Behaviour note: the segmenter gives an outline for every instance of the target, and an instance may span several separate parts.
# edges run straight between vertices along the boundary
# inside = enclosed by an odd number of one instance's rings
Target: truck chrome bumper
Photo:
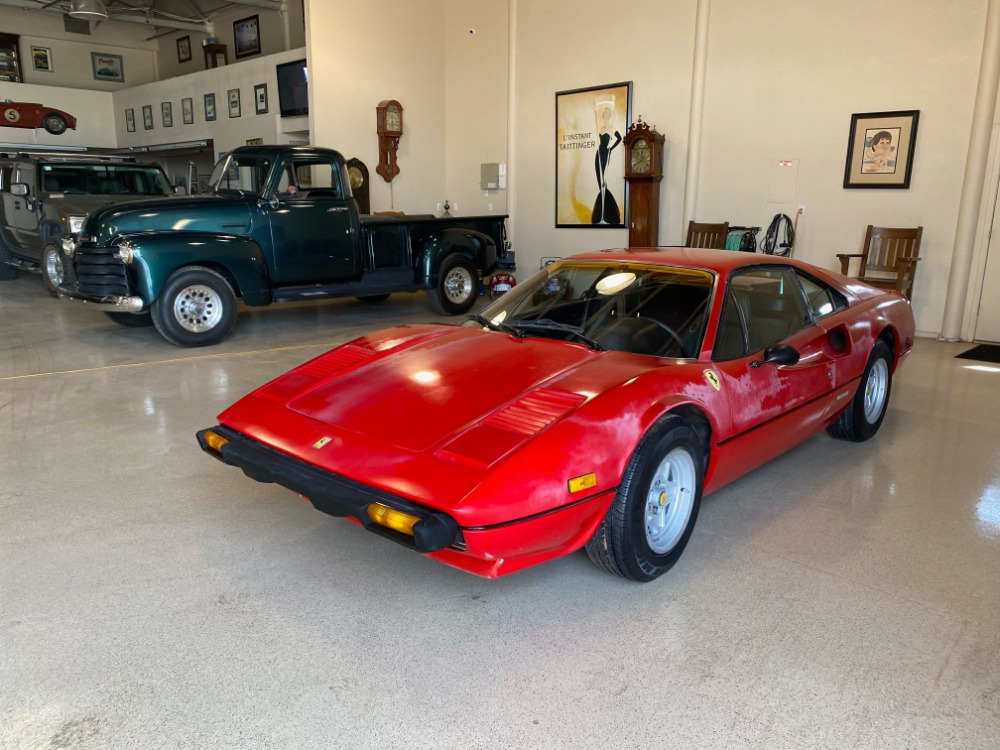
[[[58,292],[59,298],[73,300],[92,305],[101,311],[112,312],[138,313],[143,310],[144,304],[141,298],[137,296],[107,296],[88,294],[64,287],[59,287]]]

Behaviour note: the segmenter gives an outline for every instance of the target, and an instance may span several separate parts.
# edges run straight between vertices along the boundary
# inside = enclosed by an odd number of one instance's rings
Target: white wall
[[[146,40],[151,30],[146,26],[124,23],[110,23],[91,24],[91,35],[69,34],[64,30],[62,16],[55,13],[28,12],[14,8],[0,6],[0,31],[20,35],[19,46],[22,58],[23,79],[25,83],[102,91],[111,91],[156,80],[156,42]],[[123,57],[124,83],[94,80],[91,59],[91,52],[118,54]],[[30,55],[30,46],[39,46],[51,49],[52,71],[46,72],[33,70]],[[10,96],[15,100],[24,97]],[[0,91],[0,96],[8,96]]]
[[[875,18],[870,0],[754,0],[714,0],[711,5],[703,138],[695,219],[765,226],[775,213],[805,205],[795,256],[837,270],[836,252],[858,252],[866,224],[925,227],[914,299],[918,330],[931,334],[940,330],[982,45],[986,0],[946,4],[933,0],[913,0]],[[554,153],[553,92],[629,79],[634,82],[633,120],[640,115],[666,136],[666,176],[662,187],[660,244],[683,242],[682,221],[697,0],[623,0],[612,7],[597,0],[550,0],[538,3],[520,1],[517,5],[516,151],[512,171],[517,182],[513,239],[521,273],[537,269],[539,257],[627,243],[625,230],[554,229]],[[900,109],[921,110],[910,190],[846,190],[842,187],[850,114]],[[798,185],[794,200],[779,204],[767,202],[771,166],[779,159],[798,159]],[[639,39],[633,19],[641,19]]]
[[[419,3],[396,0],[377,0],[347,4],[311,0],[307,6],[307,27],[310,68],[310,115],[313,145],[337,148],[347,158],[358,157],[369,167],[372,210],[387,210],[392,206],[407,213],[431,213],[446,196],[446,140],[445,50],[446,46],[444,0],[425,0]],[[375,173],[377,163],[376,106],[383,99],[397,99],[404,109],[404,133],[399,142],[398,163],[401,171],[391,186]]]

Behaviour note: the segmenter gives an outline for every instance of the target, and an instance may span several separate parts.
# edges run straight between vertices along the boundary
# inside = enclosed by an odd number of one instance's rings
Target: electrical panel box
[[[485,191],[488,190],[498,190],[500,187],[500,165],[497,163],[483,163],[481,166],[481,183],[480,188]]]

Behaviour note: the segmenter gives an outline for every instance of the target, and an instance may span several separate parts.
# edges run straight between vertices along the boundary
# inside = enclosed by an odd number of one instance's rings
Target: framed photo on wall
[[[191,42],[189,34],[176,39],[178,62],[181,63],[187,62],[192,59]]]
[[[622,228],[626,213],[626,194],[624,152],[621,141],[631,122],[631,82],[556,92],[556,206],[555,227]]]
[[[267,83],[257,84],[254,88],[255,108],[255,114],[266,114],[268,111]]]
[[[193,107],[193,100],[190,96],[186,98],[182,98],[181,102],[182,106],[182,118],[184,124],[194,124]]]
[[[171,102],[163,102],[161,105],[161,113],[163,128],[172,127],[172,106]]]
[[[52,59],[52,53],[50,48],[30,46],[33,67],[34,71],[53,72]]]
[[[237,59],[258,54],[261,52],[259,29],[259,16],[255,15],[233,22],[235,53]]]
[[[91,53],[92,62],[93,78],[101,81],[124,82],[123,60],[122,56],[108,53],[96,52]]]
[[[852,115],[850,128],[843,188],[887,188],[908,189],[910,185],[919,115],[919,110],[909,110],[856,114]]]
[[[135,122],[134,109],[129,108],[125,110],[125,114],[126,128],[127,132],[136,132]]]
[[[154,125],[153,120],[152,109],[152,105],[143,105],[142,110],[143,115],[144,129],[149,130],[153,129]]]
[[[204,115],[206,121],[216,121],[216,110],[215,93],[208,93],[203,96],[204,106]]]
[[[229,89],[227,94],[228,102],[229,118],[238,118],[241,116],[241,112],[240,89]]]

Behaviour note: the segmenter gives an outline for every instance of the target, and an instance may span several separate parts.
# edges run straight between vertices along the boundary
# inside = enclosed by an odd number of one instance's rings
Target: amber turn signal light
[[[568,486],[569,492],[573,493],[588,489],[596,486],[596,474],[592,472],[568,480]]]
[[[203,433],[203,437],[206,445],[214,452],[221,454],[221,448],[230,441],[226,438],[211,430],[208,430]]]
[[[381,526],[412,536],[414,524],[421,520],[420,517],[391,508],[380,503],[373,503],[367,506],[367,514],[373,522]]]

